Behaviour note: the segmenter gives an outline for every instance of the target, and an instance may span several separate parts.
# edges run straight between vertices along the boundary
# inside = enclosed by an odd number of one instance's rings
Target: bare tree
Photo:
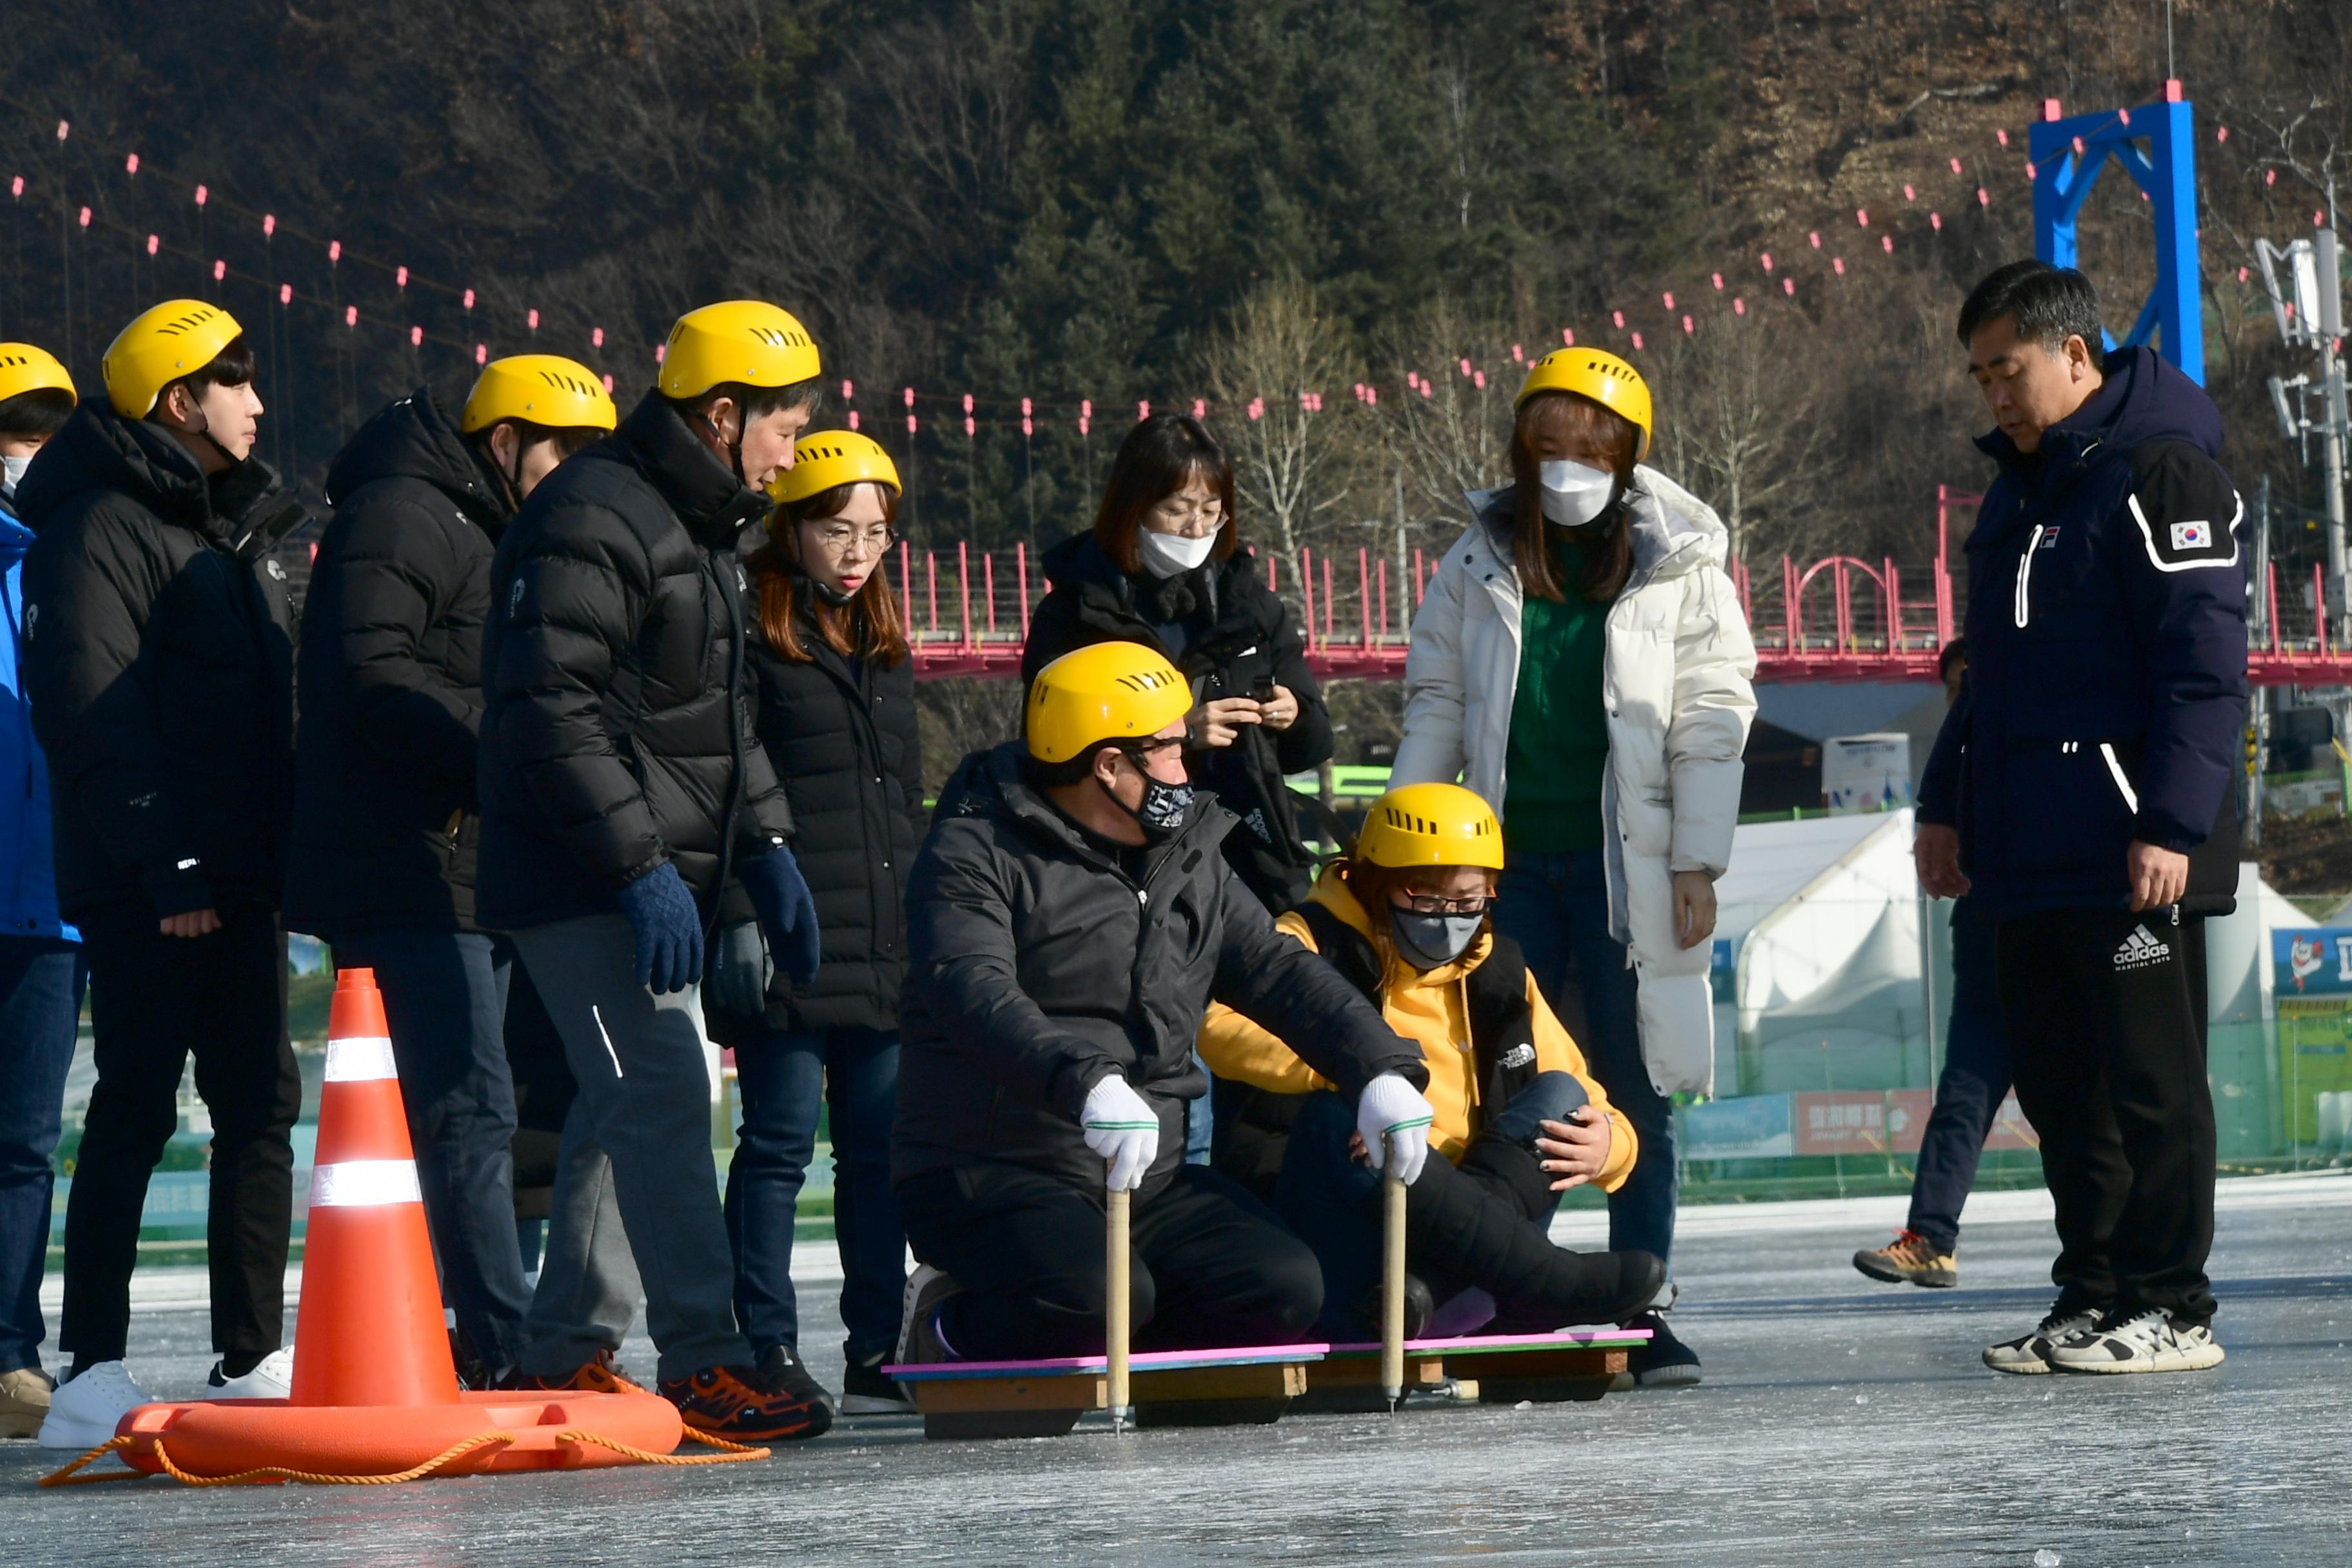
[[[1734,558],[1751,549],[1804,553],[1806,545],[1834,534],[1836,529],[1797,503],[1819,488],[1818,460],[1828,433],[1811,378],[1792,374],[1794,335],[1806,329],[1793,312],[1768,306],[1747,313],[1720,315],[1697,332],[1679,335],[1662,358],[1657,459],[1717,507],[1726,524]]]
[[[1403,474],[1405,488],[1442,516],[1458,516],[1464,492],[1507,479],[1510,402],[1523,367],[1498,359],[1485,366],[1467,355],[1486,353],[1510,334],[1491,321],[1477,320],[1443,298],[1382,344],[1382,356],[1398,388],[1377,405],[1388,453]]]
[[[1233,450],[1241,502],[1270,521],[1297,582],[1304,578],[1302,552],[1313,523],[1342,500],[1349,435],[1339,410],[1313,407],[1349,381],[1346,324],[1326,310],[1315,289],[1292,273],[1263,283],[1241,303],[1208,350],[1204,370],[1211,393],[1224,413],[1223,426]]]

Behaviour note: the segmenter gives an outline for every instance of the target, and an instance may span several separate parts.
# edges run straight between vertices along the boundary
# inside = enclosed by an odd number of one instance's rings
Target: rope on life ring
[[[184,1472],[173,1461],[163,1440],[153,1442],[152,1450],[163,1472],[189,1486],[206,1487],[289,1481],[324,1485],[390,1485],[422,1479],[478,1447],[516,1442],[512,1433],[495,1430],[474,1435],[417,1466],[395,1473],[355,1476],[299,1470],[282,1467],[264,1467],[224,1477],[202,1477]],[[661,1455],[576,1427],[556,1434],[558,1440],[593,1444],[642,1464],[680,1467],[734,1463],[772,1458],[772,1449],[738,1444],[688,1425],[683,1427],[684,1438],[723,1452],[693,1456]],[[76,1473],[105,1455],[131,1446],[136,1439],[124,1435],[93,1448],[37,1483],[42,1488],[146,1479],[146,1472],[132,1469],[90,1475]]]

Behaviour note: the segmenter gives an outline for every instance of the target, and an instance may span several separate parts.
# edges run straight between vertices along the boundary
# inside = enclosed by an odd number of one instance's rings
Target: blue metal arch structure
[[[2044,121],[2030,127],[2029,153],[2039,174],[2033,184],[2036,255],[2054,266],[2077,265],[2077,216],[2108,163],[2118,163],[2149,198],[2155,226],[2156,285],[2122,343],[2135,346],[2155,339],[2159,353],[2200,385],[2204,383],[2192,108],[2178,81],[2167,82],[2165,101],[2136,108],[2061,118],[2057,100],[2047,101]]]

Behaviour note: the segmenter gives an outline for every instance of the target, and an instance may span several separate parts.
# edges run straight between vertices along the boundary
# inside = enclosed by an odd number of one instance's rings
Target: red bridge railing
[[[1764,570],[1734,561],[1732,584],[1757,644],[1759,680],[1933,680],[1939,655],[1965,618],[1947,552],[1950,510],[1979,499],[1938,489],[1938,555],[1913,569],[1840,553],[1801,565],[1786,556]],[[1025,547],[986,552],[963,544],[918,553],[903,542],[898,548],[895,575],[920,677],[1016,678],[1031,614],[1047,586]],[[1269,587],[1287,600],[1308,638],[1308,663],[1319,678],[1399,679],[1404,671],[1412,620],[1438,563],[1417,549],[1402,559],[1364,548],[1337,552],[1302,548],[1297,566],[1269,552],[1265,562]],[[2274,565],[2259,589],[2249,675],[2256,684],[2352,684],[2352,652],[2331,646],[2324,616],[2325,584],[2316,566],[2308,584],[2292,568],[2284,578]]]

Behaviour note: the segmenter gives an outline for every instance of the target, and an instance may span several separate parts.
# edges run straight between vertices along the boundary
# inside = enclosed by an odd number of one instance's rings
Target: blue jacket
[[[0,610],[5,610],[5,636],[0,636],[0,936],[79,940],[75,930],[60,921],[55,889],[47,765],[32,730],[29,705],[20,680],[18,655],[23,634],[22,563],[34,535],[0,500]]]
[[[2191,855],[2190,907],[2222,908],[2236,881],[2233,777],[2247,707],[2246,572],[2237,531],[2244,509],[2219,463],[2221,418],[2203,391],[2150,350],[2137,347],[2109,355],[2105,384],[2077,413],[2050,427],[2030,458],[1997,431],[1977,444],[2001,466],[1967,543],[1969,668],[1960,696],[1944,723],[1921,786],[1919,818],[1959,828],[1964,867],[1994,917],[2064,908],[2128,907],[2126,849],[2134,838]]]

